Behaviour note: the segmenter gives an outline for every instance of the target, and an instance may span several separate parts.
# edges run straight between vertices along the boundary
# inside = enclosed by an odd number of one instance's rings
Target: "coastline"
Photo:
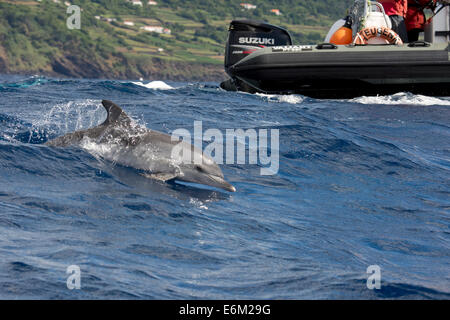
[[[25,70],[10,68],[5,62],[0,60],[0,74],[9,75],[22,75],[27,76],[40,75],[49,77],[87,79],[139,79],[139,78],[160,80],[183,81],[203,81],[220,82],[227,78],[222,65],[206,64],[191,62],[171,61],[155,58],[146,59],[145,62],[122,60],[123,64],[119,67],[115,67],[107,63],[101,64],[95,62],[81,61],[75,61],[69,57],[65,57],[57,60],[44,68],[30,68]]]

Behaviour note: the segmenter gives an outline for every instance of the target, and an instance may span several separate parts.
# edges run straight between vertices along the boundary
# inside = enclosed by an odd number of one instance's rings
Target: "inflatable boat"
[[[377,41],[372,42],[356,41],[346,45],[338,45],[328,42],[312,45],[293,45],[291,37],[285,29],[265,23],[246,20],[235,20],[231,22],[229,30],[225,56],[225,71],[231,78],[221,83],[222,88],[229,91],[242,91],[250,93],[289,94],[295,93],[317,98],[350,98],[365,95],[385,95],[403,92],[436,96],[450,96],[450,10],[446,5],[427,27],[424,40],[411,43],[400,44],[393,38],[389,41],[390,35],[381,29],[390,30],[388,24],[364,29],[362,33],[356,33],[355,40],[359,34],[370,38],[371,29]],[[378,41],[378,37],[384,33],[386,41]],[[334,31],[330,30],[327,40]],[[340,23],[332,29],[339,27]]]

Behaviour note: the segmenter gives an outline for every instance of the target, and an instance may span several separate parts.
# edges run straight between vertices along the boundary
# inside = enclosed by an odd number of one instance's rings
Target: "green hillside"
[[[352,1],[333,0],[273,1],[256,0],[248,2],[257,8],[248,10],[241,6],[241,1],[202,0],[189,2],[176,0],[156,0],[156,5],[149,4],[148,0],[142,1],[142,5],[135,5],[125,0],[83,0],[75,1],[53,0],[31,1],[0,1],[0,73],[38,73],[61,76],[101,78],[150,78],[182,80],[193,79],[217,79],[223,77],[222,67],[224,47],[229,21],[235,18],[247,18],[267,21],[287,28],[298,43],[313,43],[321,41],[333,22],[344,15],[347,8]],[[69,4],[79,5],[82,9],[80,30],[69,30],[66,26],[66,20],[70,15],[65,12]],[[171,30],[170,34],[161,34],[142,30],[144,26],[157,26]],[[279,9],[281,15],[277,16],[271,9]],[[135,25],[125,25],[126,21]]]

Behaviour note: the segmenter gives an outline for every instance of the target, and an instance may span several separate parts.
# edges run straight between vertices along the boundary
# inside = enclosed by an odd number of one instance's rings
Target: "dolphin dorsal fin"
[[[102,125],[110,125],[114,124],[123,125],[128,125],[131,123],[131,119],[128,116],[121,108],[111,101],[107,100],[102,100],[102,105],[103,105],[107,112],[107,117],[105,121]]]

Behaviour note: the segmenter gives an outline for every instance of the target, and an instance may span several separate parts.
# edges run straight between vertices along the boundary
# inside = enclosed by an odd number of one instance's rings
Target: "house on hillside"
[[[114,22],[112,21],[116,22],[118,20],[115,18],[109,18],[101,16],[95,16],[96,19],[99,20],[107,22]]]
[[[279,9],[271,9],[270,11],[276,15],[278,16],[282,15]]]
[[[258,6],[248,3],[242,3],[240,4],[244,9],[249,10],[256,9],[257,7]]]
[[[142,7],[143,5],[142,1],[138,0],[128,0],[129,3],[130,1],[133,5],[137,5]]]
[[[129,26],[133,26],[136,24],[132,21],[124,21],[123,24]]]
[[[148,0],[148,5],[155,5],[159,4],[155,1],[150,0],[149,2]]]
[[[171,34],[171,30],[163,27],[161,26],[144,26],[139,29],[141,29],[148,32],[152,32],[162,34]]]
[[[164,29],[163,27],[159,26],[144,26],[139,29],[141,29],[148,32],[153,32],[162,34]]]

